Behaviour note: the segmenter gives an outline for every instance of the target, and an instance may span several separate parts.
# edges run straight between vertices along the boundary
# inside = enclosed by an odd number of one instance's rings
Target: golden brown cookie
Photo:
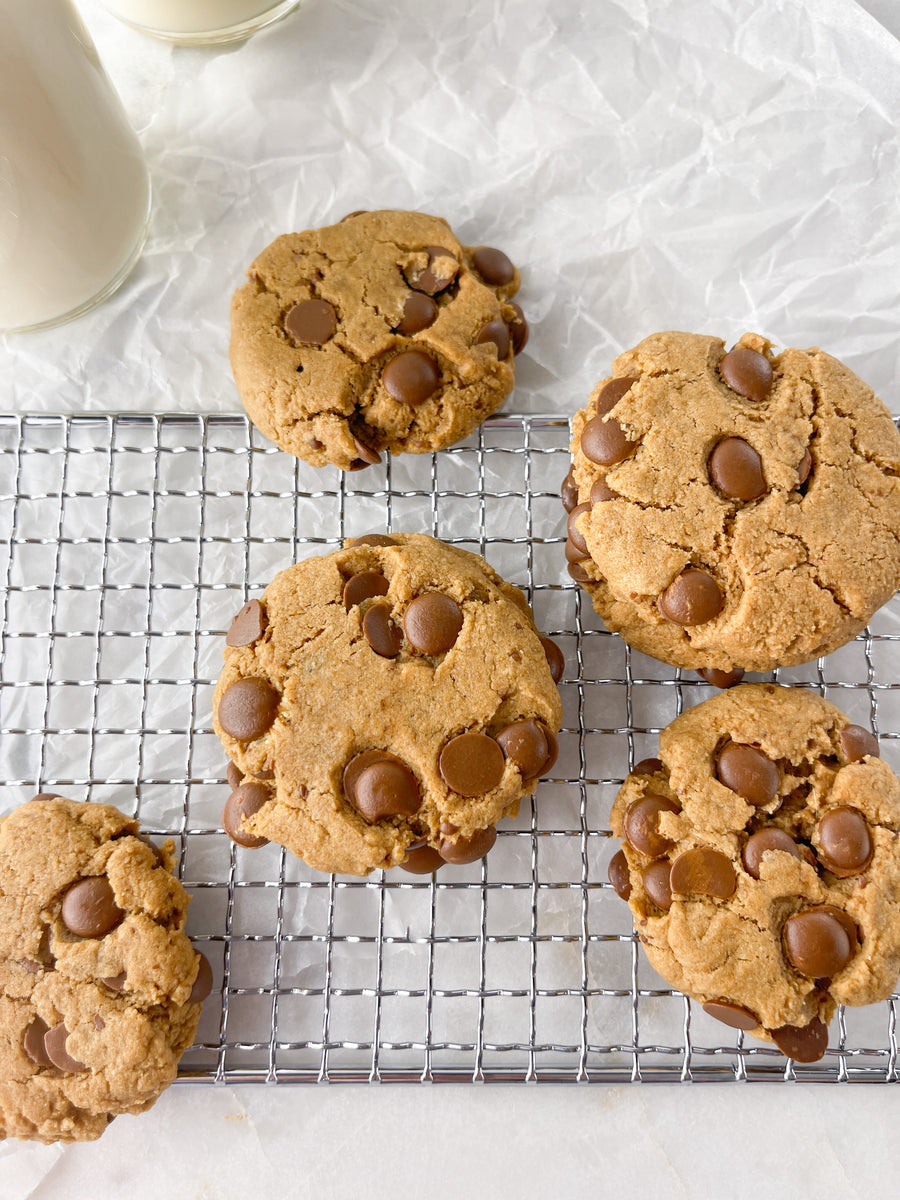
[[[638,649],[679,667],[766,670],[825,655],[856,635],[900,583],[900,437],[884,405],[862,381],[836,359],[819,350],[787,349],[776,355],[767,339],[746,333],[728,354],[720,338],[668,331],[649,337],[614,361],[611,378],[601,381],[573,423],[573,466],[562,492],[569,511],[567,554],[572,575],[586,588],[604,621]]]
[[[444,447],[466,436],[502,404],[514,384],[513,356],[523,348],[529,331],[520,307],[510,301],[519,286],[519,273],[502,250],[461,245],[444,220],[416,212],[378,211],[352,214],[336,225],[280,236],[257,257],[232,302],[231,365],[241,398],[252,421],[281,448],[318,467],[330,463],[349,471],[379,462],[379,451],[422,453]]]
[[[214,726],[231,761],[228,778],[234,789],[223,814],[224,829],[243,846],[277,841],[317,869],[362,875],[399,864],[416,873],[430,872],[446,862],[465,863],[481,858],[494,842],[498,819],[512,815],[555,760],[561,708],[549,657],[524,597],[477,556],[420,534],[391,534],[359,538],[327,556],[308,559],[278,574],[260,599],[251,601],[236,615],[226,639],[225,666],[214,695]]]
[[[712,1016],[761,1039],[774,1041],[785,1054],[805,1063],[820,1059],[827,1048],[827,1026],[837,1004],[862,1005],[886,999],[896,986],[900,962],[900,781],[879,757],[876,738],[815,693],[766,684],[736,686],[684,713],[661,732],[659,757],[638,764],[621,789],[612,809],[611,826],[624,845],[610,862],[610,882],[632,909],[636,928],[651,964],[668,982],[701,1003]]]
[[[139,834],[137,824],[113,807],[40,794],[0,822],[0,1135],[50,1142],[96,1139],[116,1114],[145,1112],[175,1077],[179,1057],[191,1044],[212,978],[208,961],[194,950],[184,931],[188,897],[172,873],[174,846],[170,840],[161,849]]]

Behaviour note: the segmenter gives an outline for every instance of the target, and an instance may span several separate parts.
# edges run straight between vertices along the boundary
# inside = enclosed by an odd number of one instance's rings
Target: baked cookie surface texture
[[[820,350],[786,349],[776,356],[765,338],[747,333],[728,354],[720,338],[667,331],[651,336],[618,358],[573,422],[572,468],[562,490],[569,513],[567,552],[572,575],[586,588],[604,622],[639,650],[682,668],[765,671],[825,655],[855,636],[900,583],[900,437],[886,408],[868,386],[839,361]]]
[[[257,257],[232,302],[230,361],[239,393],[252,422],[282,449],[318,467],[329,463],[351,471],[379,461],[379,451],[423,453],[444,447],[466,436],[502,404],[514,385],[513,357],[523,348],[529,332],[521,308],[510,300],[519,288],[519,272],[500,249],[462,246],[444,220],[416,212],[378,211],[352,214],[334,226],[279,236]]]
[[[175,853],[171,840],[161,849],[138,834],[136,822],[109,806],[40,795],[0,820],[0,1134],[49,1142],[97,1139],[116,1114],[145,1112],[175,1077],[180,1055],[191,1045],[211,978],[208,960],[196,952],[184,932],[188,896],[171,871]]]
[[[424,874],[447,862],[462,863],[479,860],[495,841],[497,820],[513,814],[555,760],[561,707],[549,660],[560,653],[551,642],[546,651],[523,596],[477,556],[419,534],[393,534],[363,537],[326,556],[307,559],[279,573],[259,600],[252,600],[238,612],[226,638],[225,665],[214,695],[214,727],[230,759],[229,780],[234,790],[223,813],[223,826],[240,845],[279,842],[316,869],[360,875],[397,864]]]
[[[631,907],[637,931],[652,966],[672,985],[701,1003],[713,1017],[777,1045],[787,1055],[805,1063],[821,1058],[827,1047],[827,1026],[837,1004],[864,1005],[888,998],[896,986],[900,961],[900,781],[879,757],[876,738],[815,693],[767,684],[739,685],[687,711],[661,733],[659,758],[638,764],[621,789],[612,809],[611,826],[624,845],[610,862],[610,881]]]

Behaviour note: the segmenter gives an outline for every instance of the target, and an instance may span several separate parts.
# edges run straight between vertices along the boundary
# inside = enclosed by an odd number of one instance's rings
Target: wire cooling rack
[[[39,789],[116,805],[134,814],[152,836],[175,838],[181,877],[192,897],[188,931],[212,962],[215,980],[194,1044],[181,1061],[181,1079],[239,1082],[406,1081],[897,1080],[896,1001],[837,1013],[825,1059],[806,1067],[714,1021],[659,979],[640,952],[627,909],[607,883],[612,799],[633,761],[655,753],[660,728],[712,691],[698,679],[641,655],[607,632],[565,570],[563,514],[557,491],[568,466],[568,426],[561,418],[504,416],[487,421],[469,441],[433,455],[403,456],[356,474],[310,468],[275,449],[238,416],[0,416],[0,578],[5,578],[0,649],[0,811],[6,812]],[[338,547],[344,537],[391,530],[428,532],[481,554],[529,596],[539,625],[566,653],[560,760],[515,821],[506,821],[487,860],[422,878],[395,869],[363,879],[318,874],[278,847],[239,849],[219,829],[226,762],[211,727],[211,698],[232,613],[291,561]],[[878,613],[867,633],[826,659],[772,677],[815,688],[881,735],[883,755],[897,768],[900,606],[895,602]]]

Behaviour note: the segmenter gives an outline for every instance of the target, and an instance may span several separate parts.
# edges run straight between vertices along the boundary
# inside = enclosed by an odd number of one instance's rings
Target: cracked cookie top
[[[195,951],[184,932],[188,897],[172,873],[174,846],[170,839],[160,848],[138,833],[137,824],[113,807],[41,794],[0,820],[0,1135],[54,1142],[97,1138],[116,1114],[146,1111],[175,1076],[179,1057],[191,1044],[212,977],[208,961]]]
[[[226,638],[225,665],[214,695],[214,726],[231,761],[228,777],[233,789],[223,815],[223,825],[237,843],[251,847],[277,841],[317,869],[359,874],[398,865],[418,873],[481,858],[495,841],[497,819],[514,814],[555,760],[561,707],[557,689],[559,650],[537,634],[525,598],[477,556],[420,534],[391,534],[359,538],[327,556],[308,559],[278,574],[260,599],[251,601],[238,612]]]
[[[803,662],[833,650],[857,634],[900,584],[900,437],[889,414],[872,390],[839,361],[820,350],[786,349],[778,355],[763,337],[746,333],[728,353],[720,338],[666,331],[650,336],[614,361],[611,377],[600,382],[573,422],[572,469],[563,486],[563,501],[569,511],[567,553],[571,573],[587,590],[604,621],[638,649],[680,667],[764,670]]]
[[[254,261],[232,301],[231,366],[244,406],[257,427],[281,448],[317,466],[329,463],[351,471],[379,462],[379,451],[421,453],[444,447],[464,437],[502,404],[514,384],[513,358],[524,346],[529,332],[521,308],[510,300],[519,288],[519,272],[500,249],[462,246],[444,220],[415,212],[379,211],[353,213],[334,226],[279,236]]]
[[[610,880],[618,894],[630,903],[637,931],[652,965],[668,982],[702,1003],[711,1016],[777,1044],[788,1056],[807,1062],[823,1057],[827,1044],[827,1025],[837,1004],[862,1005],[888,998],[896,985],[900,963],[900,780],[878,756],[877,739],[816,693],[767,684],[740,685],[685,712],[661,733],[659,758],[639,762],[624,784],[612,809],[611,826],[624,845],[610,862]]]

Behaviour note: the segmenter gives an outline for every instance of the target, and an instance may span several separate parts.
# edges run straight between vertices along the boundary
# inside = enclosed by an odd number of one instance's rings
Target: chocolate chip
[[[513,352],[516,356],[521,352],[527,343],[529,335],[529,327],[522,308],[516,302],[510,302],[510,307],[515,311],[515,319],[509,322],[509,330],[512,342]]]
[[[560,490],[560,496],[565,510],[570,513],[574,509],[578,502],[578,489],[575,482],[572,469],[571,468],[563,481]]]
[[[608,865],[608,879],[617,895],[626,902],[631,894],[630,872],[624,851],[620,849],[611,858]]]
[[[124,970],[115,976],[102,978],[102,982],[111,990],[120,994],[125,989],[126,977],[126,972]]]
[[[505,759],[501,747],[494,738],[479,732],[467,732],[453,738],[444,746],[439,758],[439,769],[444,780],[453,791],[463,796],[475,796],[490,791],[500,783],[505,769]]]
[[[495,843],[497,834],[496,827],[490,826],[484,829],[476,831],[469,837],[460,837],[453,841],[446,839],[441,842],[439,852],[444,861],[459,865],[471,863],[477,861],[486,855]]]
[[[727,385],[738,394],[755,402],[762,402],[767,398],[773,382],[773,370],[769,359],[764,355],[747,347],[738,346],[727,353],[720,362],[719,367],[720,374]]]
[[[95,1014],[92,1019],[95,1030],[99,1032],[105,1028],[105,1021],[99,1015]]]
[[[419,291],[413,291],[408,296],[405,302],[401,319],[394,331],[403,336],[410,336],[431,326],[438,317],[438,306],[431,296],[426,295]]]
[[[833,874],[841,878],[853,876],[859,873],[866,867],[873,857],[874,847],[868,824],[862,813],[850,806],[839,806],[825,813],[818,823],[817,831],[819,846],[818,854],[823,866]]]
[[[637,380],[631,377],[620,377],[609,380],[601,390],[595,402],[595,411],[598,416],[606,415],[630,389]]]
[[[55,1066],[63,1072],[76,1073],[87,1069],[85,1065],[67,1053],[66,1044],[69,1033],[64,1024],[60,1023],[48,1030],[44,1036],[44,1048],[47,1056]]]
[[[418,350],[408,350],[391,359],[383,369],[382,380],[385,388],[391,397],[397,401],[412,406],[418,406],[427,400],[441,384],[441,375],[438,366],[430,356]]]
[[[632,770],[631,774],[641,774],[652,775],[661,772],[665,772],[665,767],[662,761],[656,757],[648,757],[638,762]]]
[[[28,1026],[25,1031],[23,1039],[23,1049],[28,1058],[39,1066],[51,1068],[55,1065],[46,1052],[44,1039],[50,1027],[37,1015]]]
[[[671,622],[686,627],[703,624],[715,618],[723,609],[724,597],[718,583],[705,571],[695,568],[686,568],[659,597],[658,606],[663,616]]]
[[[448,652],[455,644],[463,625],[463,612],[459,605],[450,597],[438,592],[428,592],[414,598],[408,606],[403,617],[404,632],[411,645],[422,654],[434,656]]]
[[[515,269],[511,261],[506,254],[495,248],[480,246],[473,251],[473,264],[475,269],[485,282],[492,286],[499,287],[505,286],[514,278]]]
[[[374,534],[367,534],[356,538],[350,539],[347,543],[348,546],[359,546],[366,545],[382,547],[398,545],[396,539],[388,535]]]
[[[31,802],[44,802],[51,801],[55,799],[66,799],[63,797],[54,793],[38,793],[31,798]]]
[[[683,852],[672,862],[670,883],[673,893],[707,895],[720,899],[729,899],[737,888],[737,876],[731,861],[725,854],[709,847],[696,847]]]
[[[811,1063],[820,1060],[827,1050],[828,1036],[827,1026],[818,1018],[814,1018],[808,1025],[801,1027],[787,1025],[770,1030],[774,1043],[784,1055],[800,1063]]]
[[[707,466],[710,479],[719,492],[732,499],[747,501],[758,498],[766,493],[767,487],[760,455],[747,441],[737,437],[729,437],[718,443],[710,454]]]
[[[798,486],[805,484],[811,472],[813,460],[809,447],[807,447],[798,467]]]
[[[38,974],[43,968],[41,963],[29,958],[25,958],[20,960],[12,960],[18,962],[19,965],[30,974]]]
[[[590,491],[590,501],[591,505],[607,502],[618,498],[618,494],[609,487],[604,478],[598,478],[592,485]]]
[[[725,1001],[709,1001],[702,1004],[703,1010],[709,1015],[730,1027],[746,1031],[750,1031],[759,1025],[758,1018],[749,1010],[741,1006]]]
[[[591,580],[591,577],[584,567],[581,562],[570,562],[567,569],[571,578],[578,583],[585,583]]]
[[[407,857],[399,866],[410,873],[421,875],[430,874],[441,868],[445,861],[437,849],[425,844],[409,847]]]
[[[125,919],[125,913],[116,903],[113,890],[106,876],[83,878],[69,887],[62,899],[61,918],[67,929],[77,936],[88,938],[102,937],[120,924]]]
[[[310,299],[294,305],[285,317],[285,328],[296,343],[308,345],[321,345],[328,341],[335,332],[337,321],[335,310],[331,304],[322,299]]]
[[[565,658],[562,651],[556,643],[548,637],[541,636],[540,640],[546,656],[553,682],[558,685],[562,679],[565,672]]]
[[[145,834],[139,833],[135,835],[136,839],[149,848],[154,855],[156,861],[155,866],[165,866],[165,857],[162,849],[158,846]]]
[[[786,956],[795,968],[803,974],[814,979],[824,978],[831,979],[843,969],[852,958],[855,948],[843,923],[832,913],[815,908],[789,917],[783,928],[783,939]]]
[[[245,783],[230,795],[223,810],[222,819],[223,828],[233,841],[246,848],[257,848],[267,843],[267,839],[244,830],[241,823],[243,817],[250,817],[259,811],[271,798],[271,793],[264,785],[257,783]]]
[[[202,1003],[212,991],[213,979],[212,969],[208,960],[203,954],[198,952],[198,970],[186,1003]]]
[[[237,789],[240,785],[244,777],[244,773],[239,769],[235,763],[229,761],[226,771],[226,776],[227,782],[232,791]]]
[[[226,645],[230,647],[240,647],[252,644],[260,638],[266,629],[266,618],[265,611],[261,603],[254,599],[245,604],[236,614],[226,635]]]
[[[590,512],[591,506],[588,502],[576,506],[571,512],[567,520],[567,528],[568,538],[571,543],[579,552],[582,557],[590,555],[584,536],[577,525],[577,520],[582,514]]]
[[[355,435],[351,434],[358,457],[352,461],[348,469],[353,472],[365,469],[369,466],[376,465],[381,462],[380,454],[375,450],[366,444]]]
[[[878,741],[870,731],[858,725],[849,725],[842,730],[840,734],[841,749],[849,762],[859,761],[867,756],[879,757]]]
[[[670,910],[672,903],[672,888],[670,879],[671,869],[668,859],[652,863],[642,871],[642,887],[652,902],[658,907],[666,911]]]
[[[387,594],[389,587],[389,581],[379,572],[369,571],[355,574],[345,584],[342,597],[345,609],[349,611],[352,607],[362,604],[364,600],[377,596],[382,596]]]
[[[371,649],[380,656],[388,658],[396,657],[402,648],[403,634],[391,619],[391,604],[378,602],[369,607],[363,618],[363,629],[364,635]]]
[[[798,859],[803,860],[803,856],[795,840],[784,831],[776,827],[768,827],[759,830],[750,836],[743,849],[742,860],[745,870],[755,879],[760,879],[760,869],[764,854],[769,851],[781,851],[789,854]]]
[[[431,296],[446,289],[454,280],[459,270],[459,264],[453,252],[439,246],[429,246],[425,248],[429,256],[427,266],[410,280],[410,284],[418,291]]]
[[[628,805],[623,820],[623,837],[638,852],[652,858],[662,857],[672,848],[674,843],[658,831],[659,816],[663,812],[680,813],[679,805],[669,798],[653,793],[648,793]]]
[[[384,753],[375,761],[364,767],[355,778],[353,788],[353,805],[369,823],[374,823],[386,817],[412,815],[421,808],[422,799],[417,780],[406,764],[394,756]]]
[[[628,439],[621,426],[615,419],[597,416],[588,421],[582,431],[580,442],[582,451],[589,460],[599,465],[612,465],[622,462],[633,453],[639,443]]]
[[[476,344],[492,343],[495,345],[498,359],[502,361],[508,357],[510,348],[510,333],[506,324],[501,319],[486,323],[481,329],[475,339]]]
[[[266,769],[255,773],[254,778],[260,780],[270,780],[275,778],[275,771],[270,769]]]
[[[496,739],[501,747],[506,758],[512,761],[519,769],[524,782],[538,777],[549,770],[556,758],[555,747],[551,742],[552,735],[548,729],[539,722],[531,719],[524,719],[510,724],[498,733]]]
[[[567,560],[570,564],[578,564],[589,560],[589,554],[586,558],[585,552],[570,539],[567,539],[564,550]]]
[[[224,731],[239,741],[253,741],[267,732],[275,720],[280,699],[278,692],[264,679],[257,677],[241,678],[228,687],[221,697],[218,707],[218,721]]]
[[[700,668],[697,672],[706,682],[722,690],[730,688],[741,682],[745,673],[743,669],[735,669],[728,671],[712,668]]]
[[[365,215],[369,210],[354,210],[341,218],[341,223],[359,215]]]
[[[724,745],[719,753],[716,765],[716,774],[719,781],[742,797],[750,804],[759,807],[770,802],[776,796],[780,782],[780,773],[775,763],[754,747],[730,741]]]

